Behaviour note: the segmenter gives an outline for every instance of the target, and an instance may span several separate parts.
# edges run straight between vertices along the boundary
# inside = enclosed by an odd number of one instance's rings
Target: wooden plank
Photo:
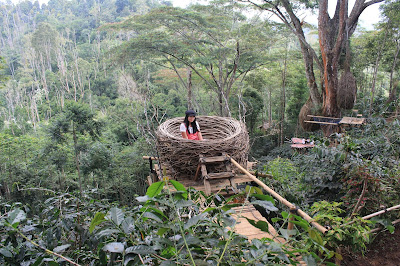
[[[319,116],[311,115],[307,115],[307,117],[318,118],[334,119],[342,119],[340,118],[331,117]]]
[[[210,195],[212,191],[211,190],[211,186],[209,180],[205,179],[204,180],[204,191],[206,195]]]
[[[203,157],[198,160],[202,163],[210,163],[223,162],[229,160],[225,157],[227,156],[217,156],[213,157]]]
[[[338,125],[338,123],[323,122],[315,121],[304,120],[304,122],[309,123],[321,124],[328,125]]]
[[[314,144],[292,144],[291,147],[294,148],[302,149],[303,148],[313,148],[314,146]]]
[[[207,179],[217,179],[230,178],[234,177],[234,174],[231,172],[222,172],[220,173],[208,173],[206,176]]]
[[[237,221],[234,231],[239,234],[246,236],[250,240],[255,238],[260,239],[265,237],[266,238],[274,239],[275,242],[281,243],[285,243],[285,239],[279,237],[274,227],[270,224],[268,222],[265,217],[264,217],[257,211],[253,205],[249,205],[247,202],[246,205],[234,208],[235,214],[232,215]],[[256,222],[261,221],[268,223],[268,229],[269,233],[261,230],[251,225],[246,218],[256,221]]]
[[[158,158],[156,157],[146,156],[141,157],[145,160],[149,160],[151,157],[151,160],[158,160]]]
[[[342,124],[357,125],[361,125],[365,123],[365,118],[346,117],[343,117],[341,121],[338,123]]]
[[[197,167],[195,175],[194,180],[198,180],[200,176],[201,164],[200,162]]]

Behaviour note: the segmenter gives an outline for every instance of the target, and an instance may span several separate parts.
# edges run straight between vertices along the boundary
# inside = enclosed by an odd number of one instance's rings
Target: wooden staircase
[[[235,173],[232,169],[230,158],[223,152],[221,156],[207,157],[201,154],[199,156],[199,162],[195,176],[195,180],[203,179],[204,185],[204,192],[208,195],[212,194],[214,184],[217,183],[219,188],[222,184],[231,189],[236,193],[236,184],[234,179]],[[218,170],[218,172],[209,172],[214,170],[212,169],[224,169],[223,173]]]

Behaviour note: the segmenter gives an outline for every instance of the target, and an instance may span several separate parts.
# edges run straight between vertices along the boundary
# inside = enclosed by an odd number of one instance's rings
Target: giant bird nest
[[[232,118],[212,116],[197,116],[196,119],[198,121],[204,141],[183,139],[179,130],[180,125],[185,118],[181,117],[168,120],[160,125],[157,131],[157,149],[160,161],[162,165],[167,165],[171,166],[175,176],[186,177],[194,177],[199,161],[199,155],[202,154],[206,157],[214,156],[218,156],[224,153],[228,154],[242,166],[246,166],[249,147],[249,140],[248,133],[244,124]]]

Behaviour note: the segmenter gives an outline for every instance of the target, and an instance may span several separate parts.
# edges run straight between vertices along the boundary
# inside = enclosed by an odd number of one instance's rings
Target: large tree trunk
[[[348,7],[347,0],[339,0],[336,9],[335,16],[331,19],[328,13],[328,0],[320,0],[318,24],[319,40],[320,47],[323,64],[323,81],[324,87],[322,112],[324,116],[331,117],[340,117],[340,110],[337,104],[338,72],[339,59],[341,54],[343,41],[345,40],[345,30]],[[339,129],[337,126],[327,125],[329,126],[321,126],[325,136],[328,136]]]
[[[310,92],[310,99],[302,109],[310,109],[310,106],[317,107],[322,101],[323,105],[322,113],[327,116],[340,116],[340,110],[336,103],[338,79],[338,62],[343,46],[343,42],[349,39],[354,32],[356,28],[360,14],[369,6],[384,1],[382,0],[371,0],[366,2],[365,0],[356,0],[350,14],[348,11],[348,0],[338,0],[333,18],[331,19],[328,13],[328,0],[319,0],[319,10],[318,27],[321,52],[322,62],[314,50],[307,42],[302,28],[303,24],[295,14],[293,1],[286,0],[274,1],[264,0],[262,6],[250,0],[246,1],[261,9],[267,10],[275,15],[298,37],[302,51],[306,69],[306,75]],[[321,73],[321,85],[319,90],[315,77],[314,66],[315,62]],[[335,128],[331,127],[322,127],[326,137],[333,132]]]

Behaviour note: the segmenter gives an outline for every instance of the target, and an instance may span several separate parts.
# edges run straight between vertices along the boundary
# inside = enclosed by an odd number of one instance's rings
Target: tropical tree
[[[183,66],[188,69],[188,75],[197,75],[206,85],[218,95],[219,111],[220,115],[232,115],[229,106],[229,97],[234,89],[235,82],[246,75],[250,71],[266,63],[266,59],[261,55],[274,40],[268,32],[260,30],[267,25],[258,20],[248,21],[234,5],[220,6],[215,4],[207,6],[193,6],[187,10],[170,7],[165,7],[151,10],[148,14],[131,18],[120,24],[107,26],[118,31],[122,29],[134,34],[134,37],[124,43],[119,49],[120,59],[126,61],[135,58],[151,61],[170,69],[174,70],[183,85],[188,90],[189,103],[191,95],[191,79],[185,78],[180,70]]]
[[[72,101],[67,101],[64,110],[53,120],[49,129],[49,133],[54,141],[60,143],[64,143],[68,141],[70,137],[72,137],[74,150],[74,159],[78,177],[80,193],[82,190],[82,182],[80,166],[80,152],[83,148],[83,145],[79,145],[78,137],[87,135],[94,139],[99,138],[101,123],[96,120],[93,113],[90,109],[89,105]]]
[[[293,1],[285,0],[273,1],[265,0],[258,2],[252,0],[240,1],[247,2],[260,9],[268,11],[272,13],[276,16],[298,37],[302,52],[305,65],[307,79],[310,92],[310,99],[303,107],[309,110],[321,106],[320,111],[324,115],[330,117],[339,117],[342,113],[337,101],[339,82],[339,72],[340,68],[339,63],[343,52],[349,56],[350,52],[349,46],[347,45],[350,38],[355,31],[361,13],[369,6],[376,3],[382,2],[384,0],[373,0],[369,1],[361,0],[356,0],[352,9],[349,11],[348,0],[338,0],[333,17],[330,17],[328,10],[328,0],[312,1]],[[320,56],[306,39],[303,27],[304,23],[299,16],[299,10],[310,9],[315,9],[318,8],[318,29]],[[322,126],[325,135],[329,135],[336,129],[332,126]],[[318,74],[320,79],[320,83],[318,86]]]
[[[398,62],[400,54],[400,15],[398,10],[400,9],[400,1],[395,0],[393,1],[389,1],[384,5],[382,7],[382,12],[384,20],[381,26],[383,29],[387,31],[388,41],[387,50],[385,55],[388,66],[388,72],[390,72],[390,79],[389,92],[388,103],[396,100],[397,96],[397,92],[399,85],[395,80],[396,72],[398,73],[398,69],[399,67]]]

